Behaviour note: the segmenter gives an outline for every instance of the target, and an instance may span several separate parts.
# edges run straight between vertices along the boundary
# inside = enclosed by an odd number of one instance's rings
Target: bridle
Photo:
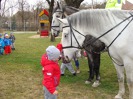
[[[78,41],[73,31],[73,30],[77,32],[79,34],[85,37],[85,35],[84,35],[72,27],[71,23],[69,19],[70,18],[67,18],[69,25],[67,26],[62,27],[62,28],[66,28],[69,27],[70,29],[70,33],[71,41],[71,45],[69,46],[62,47],[64,48],[62,49],[71,48],[83,49],[79,42]],[[73,36],[76,41],[78,45],[78,47],[72,45],[72,36]]]
[[[61,31],[56,29],[60,27],[60,22],[59,25],[53,26],[51,26],[51,30],[52,28],[53,30],[58,32],[56,33],[59,33]],[[62,13],[62,19],[65,18],[64,11],[62,10],[57,10],[53,13],[59,12]]]
[[[61,9],[57,10],[56,8],[56,11],[54,13],[58,12],[62,13],[62,18],[61,16],[62,20],[64,17],[65,19],[67,15],[65,14],[64,13],[66,8],[71,6],[66,6],[68,5],[65,6]],[[53,26],[51,26],[51,30],[52,28],[55,32],[56,30],[58,34],[59,32],[61,31],[56,29],[60,27],[60,23],[59,25]],[[77,9],[73,8],[72,9],[79,11]]]
[[[110,57],[113,61],[115,63],[120,66],[124,66],[122,65],[120,65],[114,61],[109,52],[109,48],[114,42],[122,33],[127,27],[131,22],[133,19],[133,14],[129,13],[131,16],[128,17],[113,27],[101,35],[91,42],[86,45],[90,45],[101,38],[102,37],[107,34],[111,32],[109,31],[111,31],[120,25],[127,20],[131,18],[132,18],[120,32],[114,39],[107,47],[107,50]],[[71,44],[72,45],[68,46],[63,47],[63,49],[72,48],[82,49],[83,48],[78,41],[73,31],[74,31],[79,34],[85,37],[85,35],[83,35],[83,34],[72,27],[71,22],[69,18],[67,18],[68,22],[69,25],[67,26],[61,27],[64,28],[69,27],[70,29]],[[79,46],[73,46],[72,43],[72,36],[73,36],[78,45]]]

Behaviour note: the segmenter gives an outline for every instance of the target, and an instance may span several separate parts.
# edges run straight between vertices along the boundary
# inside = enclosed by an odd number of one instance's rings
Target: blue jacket
[[[3,40],[4,39],[0,38],[0,48],[4,48],[5,45]]]
[[[11,45],[11,40],[8,38],[4,38],[5,47],[6,46]]]

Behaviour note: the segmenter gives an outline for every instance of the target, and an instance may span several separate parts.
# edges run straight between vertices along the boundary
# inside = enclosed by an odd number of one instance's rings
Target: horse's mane
[[[68,14],[66,15],[70,15],[74,13],[79,11],[79,9],[69,6],[61,4],[59,5],[58,3],[57,6],[54,7],[53,12],[53,13],[57,11],[58,10],[63,11],[61,12]]]
[[[102,27],[105,26],[110,29],[110,28],[114,26],[123,20],[130,16],[129,11],[123,10],[115,10],[99,9],[94,9],[92,10],[83,10],[73,14],[67,17],[67,18],[72,25],[73,26],[79,28],[82,26],[82,29],[87,30],[88,30],[88,26],[89,27],[94,30],[96,29],[96,28],[101,30]]]
[[[78,9],[70,6],[63,6],[63,11],[68,15],[70,15],[81,10]]]

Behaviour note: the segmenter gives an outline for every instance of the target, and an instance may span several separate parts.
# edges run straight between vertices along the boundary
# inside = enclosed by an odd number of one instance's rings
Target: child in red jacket
[[[7,34],[5,34],[4,40],[3,40],[5,45],[4,50],[5,50],[5,54],[8,55],[11,53],[11,40],[9,39],[9,35]]]
[[[60,56],[60,51],[54,46],[49,46],[46,50],[46,54],[43,55],[41,59],[41,64],[43,68],[42,67],[42,71],[44,76],[42,83],[44,87],[45,95],[44,93],[45,99],[57,99],[57,93],[58,95],[57,86],[59,85],[60,79],[60,75],[61,75],[59,66],[58,62],[59,54]]]

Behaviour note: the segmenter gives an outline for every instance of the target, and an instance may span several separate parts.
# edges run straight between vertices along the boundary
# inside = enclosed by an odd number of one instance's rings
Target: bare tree
[[[55,0],[45,0],[48,2],[49,6],[49,19],[51,25],[52,19],[52,15],[54,4]]]
[[[72,6],[76,8],[79,8],[82,1],[83,2],[85,0],[65,0],[65,1],[68,6]]]
[[[94,7],[94,1],[92,0],[92,10]]]
[[[0,28],[2,28],[2,24],[6,23],[5,22],[5,20],[4,20],[6,16],[7,13],[9,16],[7,17],[10,17],[10,14],[9,15],[11,8],[12,10],[16,5],[17,7],[17,3],[11,3],[10,0],[1,0],[0,3],[1,3],[0,16],[0,21],[1,25],[0,23]],[[13,10],[11,11],[13,14],[14,10]]]
[[[29,13],[26,13],[26,11],[29,12],[29,7],[30,7],[27,1],[25,0],[18,0],[19,6],[19,15],[21,19],[21,30],[22,28],[25,32],[25,28],[26,22],[30,17]]]
[[[33,24],[34,24],[36,29],[38,29],[39,23],[38,25],[39,21],[39,16],[38,18],[39,12],[41,12],[39,9],[38,5],[33,5],[32,8],[31,12],[32,10],[33,14],[33,17],[32,15],[33,19]]]
[[[33,18],[36,29],[36,31],[39,27],[39,17],[38,16],[39,14],[43,9],[47,9],[47,5],[46,7],[47,3],[48,2],[44,1],[46,2],[40,1],[38,2],[34,5],[32,6]]]
[[[0,10],[1,8],[1,1],[3,0],[0,0]]]
[[[48,2],[49,6],[49,15],[50,27],[51,25],[52,19],[52,15],[54,4],[55,0],[45,0]],[[55,41],[55,37],[51,34],[51,39],[50,39],[53,43]]]

